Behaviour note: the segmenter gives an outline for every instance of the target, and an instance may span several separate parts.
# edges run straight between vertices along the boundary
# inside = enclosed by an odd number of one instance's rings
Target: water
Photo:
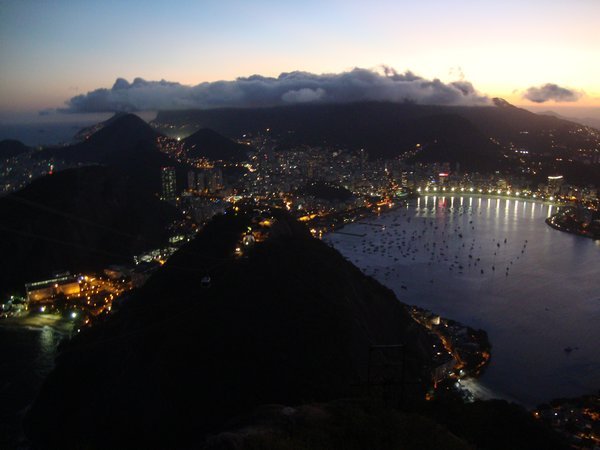
[[[49,124],[42,124],[0,124],[0,140],[7,139],[12,139],[20,141],[26,145],[30,146],[47,145],[53,145],[73,142],[75,134],[83,127],[75,124],[53,123]]]
[[[0,339],[2,359],[0,361],[0,448],[27,448],[22,429],[22,419],[28,407],[34,400],[46,376],[53,367],[57,346],[64,335],[50,326],[45,326],[38,328],[33,328],[18,326],[3,326],[0,321]]]
[[[600,383],[600,242],[554,230],[545,224],[544,219],[556,211],[556,207],[537,202],[473,196],[439,197],[423,197],[410,206],[344,227],[343,232],[366,235],[361,237],[333,233],[324,238],[361,269],[395,291],[401,301],[429,309],[441,315],[487,331],[492,345],[492,360],[480,379],[470,385],[484,397],[508,398],[530,407],[557,397],[569,397],[598,391]]]
[[[4,114],[0,113],[0,141],[6,139],[16,139],[29,146],[44,146],[74,143],[75,135],[83,128],[106,120],[113,114],[109,113],[58,113],[42,116],[30,113],[20,114]],[[157,111],[145,111],[136,113],[140,117],[146,121],[154,120]]]

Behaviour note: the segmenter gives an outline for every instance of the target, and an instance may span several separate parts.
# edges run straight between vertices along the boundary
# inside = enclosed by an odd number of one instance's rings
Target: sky
[[[180,102],[172,107],[181,107],[193,96],[192,106],[205,105],[197,99],[220,85],[209,83],[228,79],[227,89],[237,95],[248,95],[234,80],[259,75],[270,79],[268,88],[279,85],[279,74],[298,71],[339,76],[284,87],[279,100],[315,101],[329,98],[331,82],[356,83],[340,76],[359,68],[382,74],[382,66],[392,67],[399,75],[409,71],[423,80],[440,79],[445,87],[456,81],[471,82],[479,97],[503,97],[511,103],[535,109],[600,112],[600,0],[500,0],[351,1],[305,0],[298,2],[262,0],[245,1],[223,0],[170,1],[0,0],[0,120],[31,113],[78,109],[83,101],[73,103],[71,99],[102,88],[111,89],[118,78],[173,82]],[[408,89],[403,81],[390,87],[385,79],[372,78],[379,88],[352,94],[380,97],[389,91],[400,97],[408,90],[419,101],[421,93]],[[171,93],[157,84],[144,85],[144,96],[160,87],[163,98]],[[435,101],[439,97],[430,95],[426,101]],[[152,101],[141,102],[151,107]]]

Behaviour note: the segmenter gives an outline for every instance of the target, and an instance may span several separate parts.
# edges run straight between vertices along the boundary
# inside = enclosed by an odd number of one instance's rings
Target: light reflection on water
[[[393,289],[402,302],[418,305],[488,332],[492,345],[492,362],[478,382],[482,392],[492,391],[503,397],[514,398],[529,406],[560,396],[573,396],[596,391],[600,385],[600,307],[600,242],[554,230],[543,222],[557,208],[538,202],[513,200],[460,196],[438,199],[425,196],[408,209],[400,209],[368,220],[385,226],[385,230],[357,223],[347,226],[344,231],[367,235],[363,238],[334,234],[324,237],[366,273]]]

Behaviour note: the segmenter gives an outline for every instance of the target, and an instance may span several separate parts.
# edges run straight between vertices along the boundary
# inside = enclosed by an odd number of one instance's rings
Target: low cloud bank
[[[428,80],[409,72],[399,73],[387,66],[378,71],[358,68],[337,74],[314,74],[300,71],[284,73],[275,78],[255,75],[230,81],[205,82],[192,87],[169,81],[147,81],[137,77],[132,83],[118,77],[111,89],[101,88],[74,97],[67,101],[63,112],[100,112],[189,109],[197,108],[273,106],[300,103],[343,103],[370,100],[377,101],[410,102],[418,104],[439,105],[480,105],[489,103],[489,99],[476,91],[470,82],[464,81],[444,83],[438,79]]]
[[[523,98],[536,103],[543,103],[552,100],[556,102],[575,102],[582,96],[579,92],[550,83],[545,84],[545,85],[537,87],[531,87],[527,89],[523,95]]]

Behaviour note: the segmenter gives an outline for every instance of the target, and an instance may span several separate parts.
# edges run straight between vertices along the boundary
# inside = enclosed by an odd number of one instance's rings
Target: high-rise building
[[[555,195],[560,192],[561,187],[563,183],[563,176],[561,175],[557,175],[555,176],[548,176],[548,180],[547,191],[548,195]]]
[[[195,191],[197,187],[196,182],[196,173],[193,171],[188,171],[188,176],[187,174],[188,182],[188,189],[194,191]]]
[[[161,200],[170,201],[175,201],[177,196],[176,181],[176,175],[174,167],[161,167]]]

